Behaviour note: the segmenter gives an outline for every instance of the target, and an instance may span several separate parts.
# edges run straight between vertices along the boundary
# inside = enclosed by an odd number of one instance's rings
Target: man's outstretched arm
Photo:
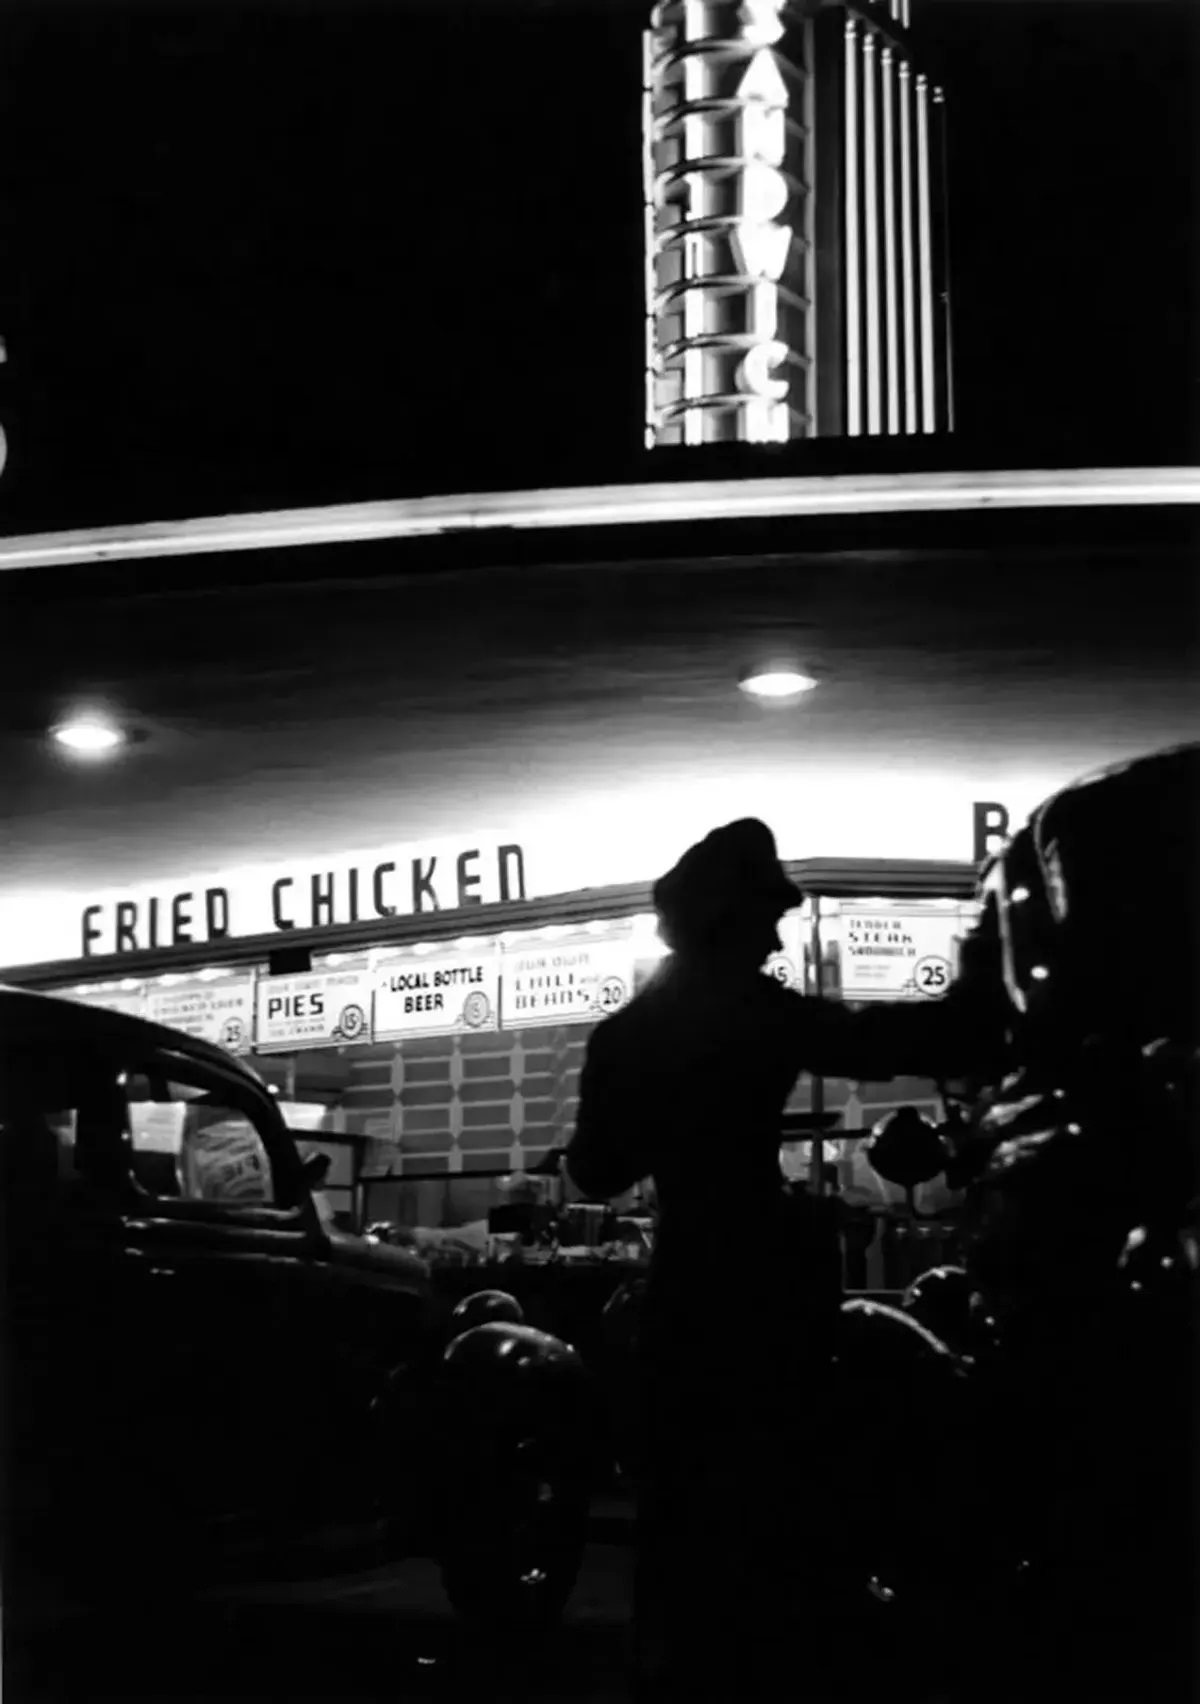
[[[838,1001],[805,997],[794,1010],[794,1030],[804,1037],[804,1067],[815,1074],[861,1081],[885,1081],[904,1074],[940,1080],[993,1076],[1003,1051],[1006,1011],[998,980],[972,965],[940,1000],[878,1002],[853,1011]]]

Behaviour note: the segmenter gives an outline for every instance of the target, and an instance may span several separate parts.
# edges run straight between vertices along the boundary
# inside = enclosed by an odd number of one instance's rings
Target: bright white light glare
[[[87,754],[97,754],[112,750],[124,743],[124,735],[121,730],[112,724],[97,718],[88,718],[64,723],[52,730],[53,738],[60,744],[72,750]]]
[[[800,696],[816,687],[817,681],[797,670],[776,665],[758,672],[748,675],[740,681],[741,690],[754,697],[772,699],[785,699]]]

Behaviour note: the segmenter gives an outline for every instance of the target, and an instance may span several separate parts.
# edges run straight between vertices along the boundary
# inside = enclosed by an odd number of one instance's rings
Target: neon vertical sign
[[[808,137],[802,120],[807,26],[785,27],[786,0],[666,0],[654,9],[646,50],[647,348],[647,443],[786,442],[811,432],[808,385],[809,254],[804,232]]]
[[[934,181],[935,137],[942,160],[944,93],[911,63],[911,43],[859,5],[850,10],[844,27],[842,117],[846,409],[847,433],[867,436],[932,433],[953,425],[949,340],[949,281],[945,274],[945,185]],[[892,0],[890,22],[904,27],[904,9]],[[818,121],[818,161],[824,136]]]

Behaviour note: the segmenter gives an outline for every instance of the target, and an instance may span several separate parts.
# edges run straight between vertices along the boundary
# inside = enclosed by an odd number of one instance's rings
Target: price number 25
[[[917,993],[923,997],[934,998],[944,995],[950,986],[952,968],[949,960],[936,955],[930,955],[919,960],[914,969],[914,983]]]

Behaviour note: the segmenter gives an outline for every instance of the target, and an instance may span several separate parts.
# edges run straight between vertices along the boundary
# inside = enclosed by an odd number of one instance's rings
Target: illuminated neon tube
[[[846,324],[847,430],[849,436],[862,435],[862,383],[860,245],[860,228],[858,182],[859,158],[858,98],[858,29],[855,23],[847,22],[844,41],[844,131]]]
[[[907,434],[916,434],[919,428],[917,376],[916,285],[913,218],[912,103],[911,71],[907,63],[901,61],[900,70],[901,243],[901,285],[904,350],[904,429]]]
[[[863,43],[863,125],[865,258],[867,429],[868,435],[878,435],[882,428],[882,385],[879,226],[877,104],[877,54],[874,36],[868,32]]]
[[[883,109],[883,157],[884,179],[883,193],[886,363],[886,430],[892,436],[900,433],[900,401],[897,252],[896,232],[895,105],[896,61],[891,48],[885,48],[882,55]]]
[[[921,369],[921,428],[927,434],[937,430],[935,376],[932,239],[930,199],[929,89],[927,77],[917,76],[917,164]]]

